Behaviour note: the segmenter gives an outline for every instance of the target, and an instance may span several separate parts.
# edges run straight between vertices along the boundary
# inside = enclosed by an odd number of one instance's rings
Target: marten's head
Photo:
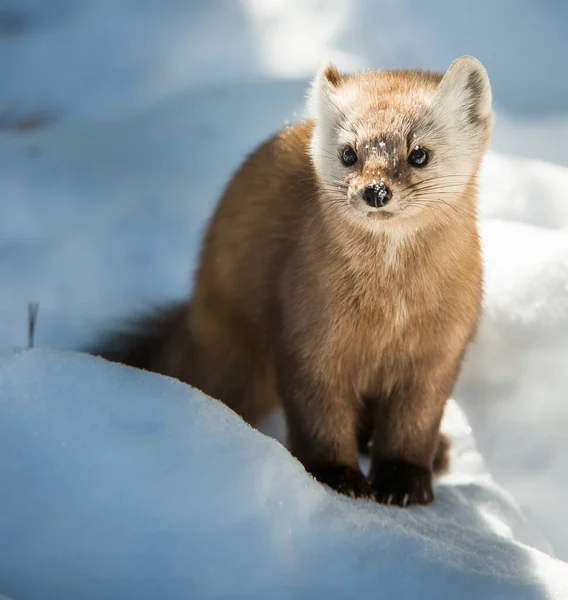
[[[328,65],[319,72],[313,82],[309,96],[309,107],[315,122],[310,152],[323,194],[322,199],[347,216],[371,227],[383,227],[387,223],[412,223],[431,215],[434,222],[440,212],[460,214],[459,206],[474,203],[471,186],[490,138],[493,118],[490,85],[486,71],[477,59],[465,56],[456,60],[444,75],[420,70],[372,71],[349,75],[340,74],[333,65]]]

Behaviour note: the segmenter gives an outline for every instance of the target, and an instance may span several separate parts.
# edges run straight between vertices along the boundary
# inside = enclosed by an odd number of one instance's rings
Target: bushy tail
[[[183,380],[183,365],[191,360],[190,353],[189,313],[190,307],[188,303],[179,303],[157,309],[147,314],[130,321],[118,331],[105,336],[95,347],[88,350],[89,354],[100,356],[108,360],[166,375],[170,375]]]

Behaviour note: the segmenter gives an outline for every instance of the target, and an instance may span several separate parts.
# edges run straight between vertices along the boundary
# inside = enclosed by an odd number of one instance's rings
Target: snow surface
[[[283,449],[241,424],[222,408],[201,409],[205,400],[179,384],[77,355],[40,352],[4,355],[0,362],[2,421],[2,481],[11,494],[1,493],[0,560],[0,592],[21,600],[52,588],[56,597],[117,597],[131,573],[129,594],[177,598],[176,577],[195,577],[212,595],[219,585],[233,586],[239,564],[265,574],[247,579],[259,596],[288,579],[307,591],[348,596],[350,590],[376,595],[385,590],[414,598],[412,586],[432,585],[432,597],[451,597],[536,598],[567,598],[565,567],[516,541],[568,560],[568,437],[568,369],[568,78],[553,75],[564,68],[566,5],[560,2],[409,3],[404,1],[219,1],[147,0],[83,1],[4,0],[0,10],[0,333],[3,348],[26,345],[27,301],[40,301],[36,344],[57,349],[80,349],[122,317],[155,302],[186,296],[203,226],[231,172],[260,139],[302,115],[305,81],[324,58],[331,57],[343,68],[409,66],[444,69],[458,54],[473,53],[487,65],[494,87],[497,118],[494,143],[481,177],[481,216],[487,268],[485,315],[456,392],[490,473],[513,497],[528,520],[480,468],[460,460],[432,507],[403,513],[337,498],[315,486]],[[144,427],[110,427],[113,406],[128,423],[140,418],[129,405],[138,400],[147,407],[144,422],[169,432],[155,438],[177,458],[148,464]],[[202,504],[171,505],[181,486],[211,486],[215,493],[199,497]],[[285,520],[296,536],[271,519],[280,496],[290,510]],[[246,448],[256,472],[230,462],[233,448]],[[85,451],[69,456],[54,448],[75,439]],[[189,398],[192,414],[183,418],[171,408]],[[232,554],[226,543],[243,544],[247,539],[247,550]],[[155,492],[143,482],[158,479],[165,487]],[[121,513],[116,507],[123,490],[129,499]],[[61,514],[75,515],[65,530]],[[115,542],[101,535],[119,529]],[[115,500],[100,498],[106,485]],[[225,475],[231,482],[211,478],[210,472]],[[180,431],[200,432],[185,439]],[[129,460],[141,470],[131,474]],[[184,478],[193,469],[199,478]]]
[[[14,600],[41,598],[140,598],[347,598],[353,597],[498,599],[507,600],[566,598],[568,594],[568,565],[533,548],[548,547],[505,492],[493,484],[473,446],[469,426],[455,405],[450,405],[445,426],[453,437],[455,471],[436,486],[437,499],[429,508],[400,509],[342,497],[316,483],[282,445],[249,427],[226,407],[175,380],[123,367],[81,354],[39,350],[0,353],[0,471],[3,484],[0,517],[0,590]]]

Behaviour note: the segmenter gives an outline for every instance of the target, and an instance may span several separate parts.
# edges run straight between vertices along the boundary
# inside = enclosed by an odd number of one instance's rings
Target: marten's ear
[[[478,60],[470,56],[462,56],[453,62],[445,74],[439,86],[437,94],[437,102],[443,105],[444,109],[462,117],[469,125],[485,127],[490,126],[492,121],[492,98],[490,82],[486,70]]]
[[[334,96],[341,84],[342,80],[342,76],[334,65],[330,63],[320,69],[313,80],[308,91],[307,106],[310,116],[317,121],[324,119],[337,109],[334,100]]]

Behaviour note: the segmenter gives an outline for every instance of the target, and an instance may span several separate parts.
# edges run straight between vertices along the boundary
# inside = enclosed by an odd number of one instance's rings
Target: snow
[[[182,0],[88,1],[5,0],[0,11],[0,333],[4,351],[0,358],[0,461],[3,489],[0,498],[0,592],[15,599],[59,597],[218,597],[228,590],[242,597],[351,597],[354,593],[412,598],[425,587],[433,597],[547,598],[568,598],[567,566],[549,556],[568,559],[568,520],[564,518],[568,467],[568,408],[563,395],[568,386],[568,153],[568,79],[559,76],[567,49],[562,23],[568,9],[562,2],[449,3],[298,1],[187,2]],[[426,509],[399,511],[339,498],[314,483],[282,447],[244,425],[228,411],[178,383],[63,350],[79,350],[121,318],[152,303],[186,296],[203,226],[229,176],[247,152],[271,132],[302,117],[306,80],[327,56],[343,68],[411,66],[443,69],[465,52],[481,58],[492,77],[497,114],[494,142],[481,176],[481,215],[486,264],[485,312],[479,334],[454,395],[473,430],[477,452],[462,413],[453,407],[448,426],[458,437],[453,473],[439,484],[437,501]],[[40,302],[35,344],[53,351],[12,352],[27,341],[27,303]]]
[[[533,548],[548,549],[546,542],[522,516],[511,497],[493,484],[475,450],[467,423],[455,405],[450,405],[446,427],[454,439],[455,474],[437,484],[437,501],[430,507],[401,510],[341,497],[316,483],[279,443],[250,428],[223,405],[172,379],[137,371],[80,354],[40,350],[1,353],[0,358],[0,471],[4,481],[0,515],[0,547],[5,548],[0,563],[0,590],[13,599],[33,598],[300,598],[343,598],[380,596],[403,598],[427,597],[496,598],[515,600],[565,597],[568,592],[568,566]]]

